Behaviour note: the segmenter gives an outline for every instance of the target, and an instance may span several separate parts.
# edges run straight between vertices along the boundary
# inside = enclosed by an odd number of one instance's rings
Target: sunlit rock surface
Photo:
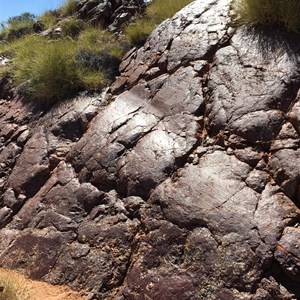
[[[85,289],[94,294],[94,299],[181,299],[245,299],[249,300],[300,299],[300,242],[299,137],[300,111],[299,46],[295,37],[275,29],[271,33],[263,29],[232,28],[230,1],[197,0],[158,27],[143,47],[126,55],[121,65],[121,75],[105,94],[96,97],[80,96],[43,113],[15,99],[8,99],[7,83],[1,81],[0,130],[0,200],[0,258],[1,266],[21,270],[33,278],[56,284],[67,284],[74,289]]]

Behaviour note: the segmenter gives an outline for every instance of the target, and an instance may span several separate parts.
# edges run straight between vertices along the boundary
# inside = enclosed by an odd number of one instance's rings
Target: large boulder
[[[34,278],[90,291],[96,299],[201,299],[294,300],[300,297],[299,272],[299,134],[300,114],[299,47],[294,37],[277,29],[271,34],[265,28],[231,28],[231,0],[197,0],[163,23],[153,32],[143,47],[129,52],[120,64],[121,75],[110,88],[108,93],[97,96],[81,96],[45,112],[40,112],[16,99],[3,99],[0,108],[0,205],[0,266],[21,270]]]

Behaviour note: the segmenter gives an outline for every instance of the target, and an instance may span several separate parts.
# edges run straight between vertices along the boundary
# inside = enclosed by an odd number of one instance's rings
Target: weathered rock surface
[[[84,19],[93,24],[99,24],[105,27],[112,31],[120,31],[121,25],[127,22],[135,15],[143,12],[145,8],[144,0],[95,0],[82,0],[78,2],[76,10],[80,18]]]
[[[103,94],[98,97],[81,96],[46,112],[40,112],[16,99],[2,99],[0,109],[1,138],[0,149],[0,260],[1,266],[21,270],[34,278],[57,284],[67,284],[75,289],[88,289],[98,299],[243,299],[251,300],[300,299],[299,188],[299,135],[300,113],[299,46],[292,37],[278,30],[270,36],[265,29],[250,30],[230,28],[231,5],[229,0],[197,0],[157,28],[142,48],[128,53],[121,64],[121,75],[109,89],[110,101]]]
[[[117,34],[123,31],[125,24],[129,22],[133,18],[143,13],[146,7],[144,0],[78,0],[76,4],[74,15],[78,18],[83,20],[93,26],[98,26],[114,33]],[[39,19],[33,26],[33,30],[43,36],[49,36],[55,38],[63,34],[60,20],[55,26],[44,30],[45,25]],[[3,63],[0,55],[0,65]]]

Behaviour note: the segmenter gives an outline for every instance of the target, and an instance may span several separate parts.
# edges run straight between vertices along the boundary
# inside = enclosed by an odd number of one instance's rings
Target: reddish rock
[[[96,299],[120,300],[129,299],[184,299],[294,300],[300,298],[299,269],[299,140],[299,46],[287,34],[275,28],[270,38],[267,29],[230,28],[231,1],[197,0],[157,27],[142,48],[130,50],[120,67],[121,75],[110,89],[110,94],[83,95],[43,112],[17,99],[1,99],[0,112],[0,261],[2,267],[16,268],[33,277],[57,284],[67,284],[76,290],[85,289]],[[82,17],[100,11],[108,18],[107,7],[116,1],[100,2],[80,1]]]

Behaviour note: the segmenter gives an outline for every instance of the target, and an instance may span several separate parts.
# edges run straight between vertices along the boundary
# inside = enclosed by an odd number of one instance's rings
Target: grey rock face
[[[161,24],[151,35],[143,47],[129,52],[121,63],[121,75],[109,89],[110,102],[105,101],[105,95],[94,97],[82,96],[40,114],[16,100],[3,100],[0,109],[0,196],[0,266],[22,270],[30,276],[56,284],[67,284],[76,289],[85,289],[92,293],[95,299],[207,299],[291,300],[300,298],[299,271],[299,121],[299,49],[288,34],[278,31],[270,37],[266,29],[231,28],[230,23],[231,8],[230,1],[198,0]]]

